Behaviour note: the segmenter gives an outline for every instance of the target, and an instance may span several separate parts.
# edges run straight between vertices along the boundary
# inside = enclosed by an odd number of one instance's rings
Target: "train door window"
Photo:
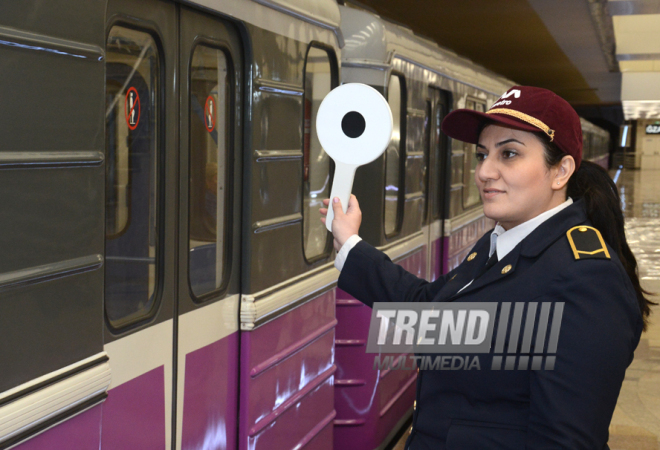
[[[393,119],[393,127],[392,138],[385,154],[385,182],[384,229],[386,236],[393,236],[398,230],[403,204],[402,167],[403,161],[405,114],[406,108],[405,79],[400,75],[393,73],[390,77],[387,97]]]
[[[150,33],[115,25],[109,30],[106,53],[106,174],[105,309],[108,320],[113,327],[120,327],[145,318],[155,311],[158,277],[158,244],[159,240],[158,207],[158,148],[161,66],[157,41]]]
[[[228,200],[228,172],[231,136],[231,66],[231,62],[224,50],[204,45],[198,45],[193,52],[190,69],[190,109],[189,113],[190,135],[189,208],[189,280],[194,299],[203,300],[221,289],[226,278],[226,259],[229,228],[227,222]]]
[[[476,154],[476,145],[474,144],[465,143],[465,155],[464,184],[463,207],[468,208],[477,204],[480,200],[480,195],[479,190],[474,180],[477,163]],[[485,112],[485,104],[468,99],[466,103],[466,108],[475,110],[481,112]]]
[[[330,196],[330,182],[331,160],[320,144],[316,131],[316,116],[321,102],[337,83],[338,76],[335,61],[330,51],[314,46],[310,46],[306,55],[304,74],[304,105],[303,109],[304,121],[303,148],[303,240],[304,256],[308,261],[328,255],[331,251],[329,234],[325,226],[320,220],[319,208],[323,207],[322,200]]]

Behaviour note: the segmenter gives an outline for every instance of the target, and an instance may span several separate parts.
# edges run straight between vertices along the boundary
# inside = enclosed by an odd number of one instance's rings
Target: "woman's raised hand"
[[[358,201],[355,195],[351,195],[346,213],[343,212],[339,198],[335,197],[332,205],[334,216],[332,223],[332,231],[334,239],[333,245],[336,251],[339,251],[347,239],[351,236],[358,233],[362,216]],[[320,220],[325,224],[328,208],[320,208],[320,212],[322,216]],[[326,207],[329,205],[330,199],[324,199],[323,203]]]

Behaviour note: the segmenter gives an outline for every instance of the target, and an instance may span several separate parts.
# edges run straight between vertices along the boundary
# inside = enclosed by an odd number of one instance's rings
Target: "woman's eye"
[[[476,159],[478,162],[482,162],[486,157],[487,155],[485,153],[481,152],[476,152]]]
[[[502,153],[502,154],[505,159],[509,159],[513,157],[518,154],[515,151],[505,150]]]

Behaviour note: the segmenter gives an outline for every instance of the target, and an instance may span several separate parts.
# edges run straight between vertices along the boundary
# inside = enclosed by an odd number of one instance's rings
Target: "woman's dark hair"
[[[639,279],[637,261],[627,242],[624,229],[624,219],[621,207],[620,198],[616,185],[604,168],[587,160],[582,160],[578,170],[573,173],[568,182],[567,195],[574,199],[584,199],[588,217],[595,228],[599,230],[604,239],[616,252],[634,288],[644,324],[644,330],[646,330],[648,317],[651,311],[649,306],[658,304],[647,299],[645,295],[653,295],[642,288]],[[553,143],[549,141],[543,133],[534,133],[544,146],[545,150],[545,161],[548,168],[556,166],[566,154]]]

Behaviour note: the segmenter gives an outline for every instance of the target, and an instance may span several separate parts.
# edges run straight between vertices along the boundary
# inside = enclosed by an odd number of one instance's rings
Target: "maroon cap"
[[[441,127],[443,132],[453,138],[470,143],[476,144],[478,140],[478,133],[481,126],[484,122],[492,122],[509,126],[526,131],[535,132],[541,131],[563,151],[574,158],[577,170],[582,159],[582,132],[580,118],[568,102],[552,92],[541,88],[525,86],[514,86],[501,96],[485,113],[467,109],[460,109],[453,111],[444,118]]]

